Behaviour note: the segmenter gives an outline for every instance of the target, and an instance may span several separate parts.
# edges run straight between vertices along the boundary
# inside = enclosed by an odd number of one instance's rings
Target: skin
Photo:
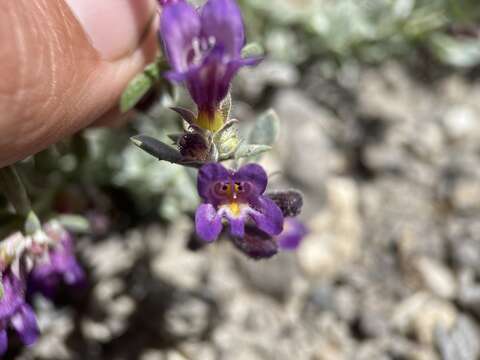
[[[118,99],[131,78],[156,56],[157,46],[155,31],[156,20],[155,0],[132,0],[132,17],[136,21],[120,31],[123,42],[103,38],[94,43],[66,2],[76,0],[0,0],[0,167],[19,161],[80,130],[93,124],[111,124],[113,119],[118,119]],[[100,27],[116,18],[98,19]],[[103,52],[96,48],[99,43],[103,48]],[[113,7],[110,14],[116,14]],[[109,24],[114,30],[116,24]],[[131,0],[117,0],[126,2]]]

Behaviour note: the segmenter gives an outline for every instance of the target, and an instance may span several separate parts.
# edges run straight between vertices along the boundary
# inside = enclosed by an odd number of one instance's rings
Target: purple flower
[[[197,234],[205,241],[210,242],[216,240],[222,229],[222,219],[225,218],[229,222],[231,236],[239,238],[243,238],[247,221],[255,223],[257,228],[271,236],[280,234],[283,226],[283,216],[278,206],[269,198],[262,195],[266,188],[268,180],[267,175],[261,166],[254,164],[248,164],[243,166],[237,171],[228,170],[219,163],[210,163],[201,167],[198,174],[197,186],[199,195],[204,202],[197,208],[195,220]]]
[[[34,343],[38,337],[39,331],[35,315],[31,307],[25,302],[25,283],[10,271],[5,271],[2,276],[3,296],[0,301],[0,356],[6,352],[8,343],[7,336],[7,327],[10,326],[16,330],[23,343],[28,346]]]
[[[56,243],[43,258],[38,259],[34,267],[29,275],[29,293],[40,292],[46,297],[53,298],[60,284],[63,282],[68,285],[75,286],[79,286],[83,284],[85,280],[85,274],[82,268],[77,261],[74,252],[74,246],[72,236],[58,224],[54,223],[45,225],[45,231]]]
[[[295,250],[299,245],[307,233],[307,230],[303,223],[296,218],[292,217],[286,217],[284,223],[284,227],[282,233],[276,237],[276,241],[278,245],[281,250]]]
[[[231,81],[239,69],[243,66],[256,64],[262,59],[258,58],[241,58],[241,52],[245,42],[244,26],[240,10],[235,0],[208,0],[203,7],[197,10],[191,5],[184,1],[168,2],[161,13],[160,36],[163,41],[165,52],[172,69],[166,76],[173,81],[185,83],[192,97],[199,109],[197,122],[200,127],[214,131],[221,127],[224,120],[219,108],[221,102],[227,95]]]

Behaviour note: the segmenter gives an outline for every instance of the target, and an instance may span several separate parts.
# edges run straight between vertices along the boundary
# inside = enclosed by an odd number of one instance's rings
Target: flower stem
[[[31,204],[24,186],[22,182],[15,169],[14,165],[11,165],[0,169],[0,192],[3,192],[7,199],[11,203],[15,210],[18,214],[26,217],[31,210]]]

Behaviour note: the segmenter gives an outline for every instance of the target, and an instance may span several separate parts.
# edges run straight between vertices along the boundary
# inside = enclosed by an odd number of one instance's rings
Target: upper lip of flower
[[[245,38],[243,22],[240,10],[234,0],[208,0],[204,6],[197,11],[193,6],[184,1],[179,2],[166,6],[162,14],[160,31],[164,44],[166,53],[175,72],[184,73],[190,69],[192,65],[200,66],[208,55],[218,56],[225,61],[231,59],[240,58],[242,48],[245,44]]]
[[[278,235],[282,230],[283,216],[277,205],[270,199],[262,195],[266,189],[268,178],[262,167],[256,164],[249,164],[242,167],[237,171],[229,171],[220,164],[216,163],[210,163],[205,165],[200,169],[198,177],[198,192],[204,202],[196,211],[196,229],[200,237],[207,241],[213,241],[218,237],[222,227],[221,223],[223,216],[229,221],[231,235],[243,238],[245,224],[249,219],[253,221],[257,227],[270,235]]]

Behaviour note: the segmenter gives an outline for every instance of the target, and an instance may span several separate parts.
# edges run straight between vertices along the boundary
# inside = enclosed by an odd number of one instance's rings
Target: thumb
[[[73,133],[99,119],[117,105],[118,99],[129,80],[154,58],[156,50],[156,41],[154,25],[156,0],[1,0],[0,5],[0,94],[0,167],[22,159]]]

